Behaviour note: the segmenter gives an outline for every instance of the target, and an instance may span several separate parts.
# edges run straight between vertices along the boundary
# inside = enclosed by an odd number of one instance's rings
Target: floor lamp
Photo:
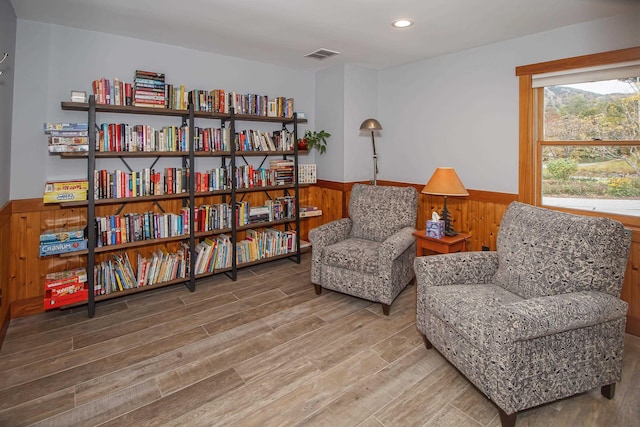
[[[445,236],[454,236],[458,234],[451,225],[451,218],[446,204],[448,196],[468,196],[469,194],[462,183],[455,171],[453,167],[438,167],[430,179],[421,192],[424,194],[444,196],[444,205],[441,217],[445,222]]]
[[[383,130],[381,125],[376,119],[370,118],[362,122],[360,127],[360,131],[370,131],[371,135],[373,151],[373,166],[374,170],[373,181],[373,185],[377,185],[377,175],[378,171],[377,160],[377,154],[375,145],[374,132],[376,131]]]

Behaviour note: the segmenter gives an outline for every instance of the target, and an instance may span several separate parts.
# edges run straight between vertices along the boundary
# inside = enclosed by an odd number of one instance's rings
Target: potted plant
[[[327,138],[332,135],[323,130],[319,131],[319,132],[307,130],[302,138],[298,140],[298,150],[310,150],[316,148],[322,154],[326,152]]]

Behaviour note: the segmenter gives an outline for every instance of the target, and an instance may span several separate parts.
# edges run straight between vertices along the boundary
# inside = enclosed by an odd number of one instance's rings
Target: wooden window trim
[[[515,67],[515,73],[519,80],[519,170],[518,201],[538,206],[541,205],[538,171],[541,160],[541,154],[537,148],[537,137],[541,131],[536,125],[542,126],[542,120],[538,120],[541,114],[541,105],[537,101],[537,97],[542,95],[543,88],[536,89],[532,87],[532,76],[538,74],[570,70],[619,63],[629,61],[640,60],[640,46],[630,48],[574,57]],[[554,208],[560,210],[587,215],[606,216],[617,220],[628,226],[635,228],[640,228],[640,217],[636,217],[599,212],[593,213],[588,211]]]

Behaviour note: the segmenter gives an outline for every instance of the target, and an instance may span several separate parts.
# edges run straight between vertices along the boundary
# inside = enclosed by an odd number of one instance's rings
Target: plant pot
[[[300,139],[298,142],[298,150],[307,150],[308,148],[307,144],[307,140],[305,139]]]

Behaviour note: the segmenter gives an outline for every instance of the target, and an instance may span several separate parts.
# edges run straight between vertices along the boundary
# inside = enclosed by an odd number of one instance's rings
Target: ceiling
[[[10,0],[18,18],[114,34],[296,68],[318,69],[341,63],[353,63],[379,69],[395,66],[442,54],[453,52],[610,16],[640,11],[640,0],[107,0]],[[323,60],[305,58],[304,55],[321,48],[336,50],[342,54]],[[398,18],[410,18],[416,25],[407,29],[393,29],[390,22]]]

